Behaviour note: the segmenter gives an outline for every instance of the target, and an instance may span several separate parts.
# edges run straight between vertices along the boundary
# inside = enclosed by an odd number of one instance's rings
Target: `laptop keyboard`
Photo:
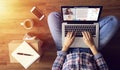
[[[82,33],[80,32],[86,31],[90,32],[92,36],[95,36],[96,34],[96,25],[65,25],[65,35],[66,37],[67,32],[76,32],[76,37],[82,37]]]

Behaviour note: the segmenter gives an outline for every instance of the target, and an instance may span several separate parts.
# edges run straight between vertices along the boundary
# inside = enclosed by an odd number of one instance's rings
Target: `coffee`
[[[23,25],[25,29],[31,29],[33,26],[33,21],[30,19],[26,19],[25,21],[20,24]]]
[[[26,28],[31,28],[31,26],[32,26],[30,21],[26,21],[25,24]]]

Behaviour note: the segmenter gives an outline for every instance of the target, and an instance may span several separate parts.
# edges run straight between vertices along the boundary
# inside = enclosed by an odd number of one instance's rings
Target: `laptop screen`
[[[98,21],[98,20],[102,6],[88,6],[90,7],[84,6],[86,7],[82,6],[83,7],[79,6],[77,7],[67,6],[62,6],[61,10],[62,10],[63,17],[63,21]]]

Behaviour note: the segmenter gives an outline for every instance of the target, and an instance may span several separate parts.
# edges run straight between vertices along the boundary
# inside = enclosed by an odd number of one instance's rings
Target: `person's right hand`
[[[86,31],[84,31],[83,33],[82,31],[83,39],[86,45],[90,48],[93,46],[95,46],[94,43],[93,39],[90,33]]]
[[[94,55],[98,54],[98,52],[96,48],[92,37],[90,33],[85,31],[83,33],[82,31],[83,39],[86,44],[91,50]]]
[[[82,31],[83,39],[85,43],[91,50],[94,55],[98,54],[98,52],[96,48],[92,37],[90,33],[85,31],[83,33]]]

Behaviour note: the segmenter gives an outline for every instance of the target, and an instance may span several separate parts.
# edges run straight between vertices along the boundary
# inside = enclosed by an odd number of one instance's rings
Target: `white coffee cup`
[[[32,19],[27,19],[20,24],[26,29],[32,29],[34,24]]]

